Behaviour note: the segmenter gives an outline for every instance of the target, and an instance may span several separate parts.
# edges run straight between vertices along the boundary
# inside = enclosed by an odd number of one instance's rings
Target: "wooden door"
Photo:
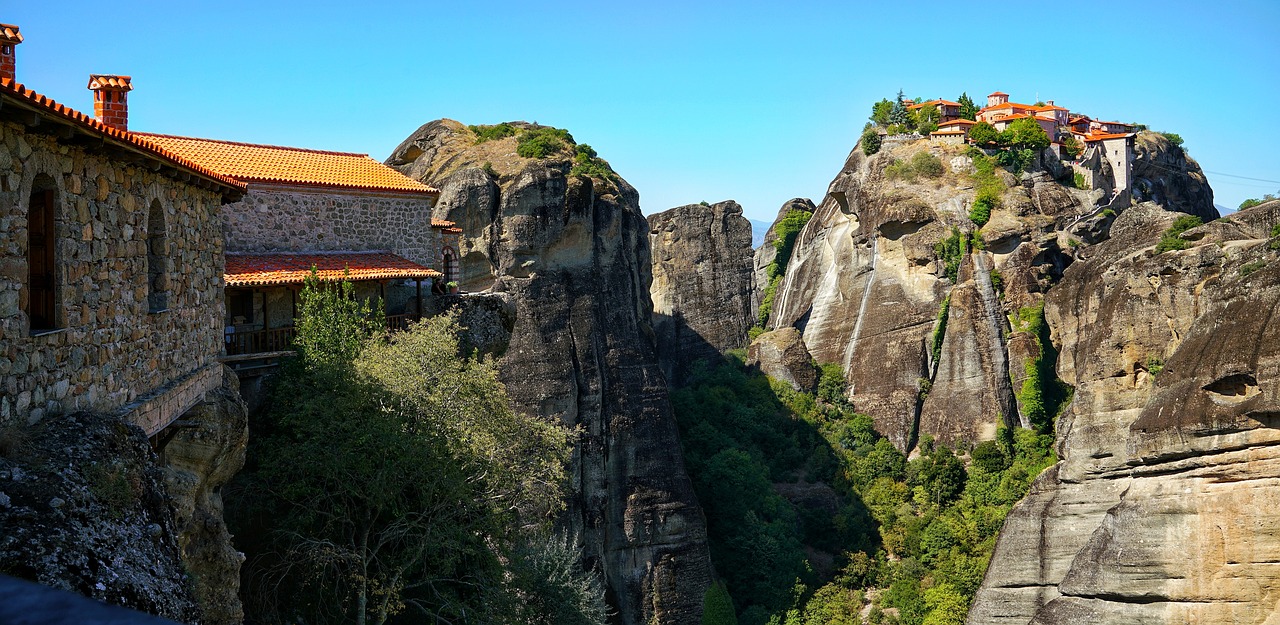
[[[57,327],[55,305],[56,300],[55,229],[54,190],[33,191],[30,202],[28,228],[28,264],[30,273],[29,286],[29,305],[30,327],[32,331],[53,329]]]

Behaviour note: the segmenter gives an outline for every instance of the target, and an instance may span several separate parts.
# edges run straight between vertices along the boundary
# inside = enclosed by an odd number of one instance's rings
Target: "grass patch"
[[[1258,260],[1246,264],[1240,267],[1239,271],[1242,277],[1246,277],[1261,269],[1265,268],[1268,263],[1264,260]]]
[[[467,128],[476,135],[475,144],[479,144],[516,135],[519,131],[516,127],[508,123],[503,123],[495,125],[471,125]]]

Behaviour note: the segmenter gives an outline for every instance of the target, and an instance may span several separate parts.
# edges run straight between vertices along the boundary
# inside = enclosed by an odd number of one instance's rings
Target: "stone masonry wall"
[[[213,365],[221,349],[223,309],[222,287],[223,245],[220,223],[221,193],[202,189],[124,160],[123,155],[88,144],[61,144],[53,136],[29,132],[20,124],[0,123],[0,427],[38,420],[46,415],[79,410],[118,414],[136,405],[184,403],[185,396],[203,392],[191,386],[207,384],[201,372]],[[33,184],[41,173],[52,179],[56,187],[56,249],[59,331],[32,337],[24,307],[24,284],[28,278],[27,255],[28,204]],[[168,247],[168,310],[149,314],[147,291],[147,247],[148,209],[157,200],[164,210]],[[181,397],[168,399],[171,390]]]
[[[252,184],[243,201],[226,206],[223,212],[228,253],[356,251],[389,251],[417,263],[440,270],[441,232],[431,227],[433,199],[428,196],[274,186]]]

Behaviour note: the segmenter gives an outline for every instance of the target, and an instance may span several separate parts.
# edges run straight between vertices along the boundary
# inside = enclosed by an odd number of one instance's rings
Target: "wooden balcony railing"
[[[295,326],[262,330],[241,331],[225,335],[225,351],[228,356],[284,351],[292,349],[291,344],[296,332]],[[386,316],[386,325],[389,330],[394,332],[406,330],[411,322],[417,321],[420,317],[415,313],[391,315]]]

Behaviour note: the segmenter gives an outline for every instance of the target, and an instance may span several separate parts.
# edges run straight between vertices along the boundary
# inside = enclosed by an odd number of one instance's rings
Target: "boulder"
[[[785,327],[774,331],[766,332],[757,337],[749,346],[747,361],[748,366],[754,367],[770,377],[785,382],[797,391],[810,392],[816,391],[820,374],[798,331],[790,327]]]

